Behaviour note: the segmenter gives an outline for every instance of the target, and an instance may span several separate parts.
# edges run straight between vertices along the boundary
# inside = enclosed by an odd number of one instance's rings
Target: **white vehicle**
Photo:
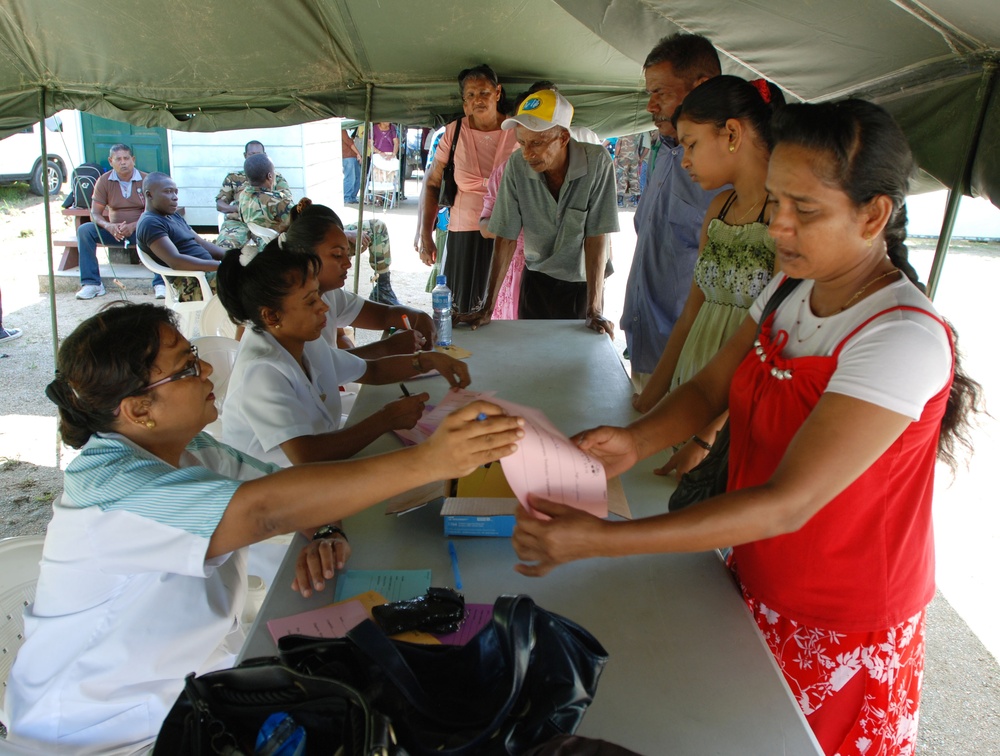
[[[81,155],[78,132],[78,128],[73,128],[79,120],[75,112],[70,112],[65,120],[60,113],[46,119],[48,160],[44,166],[40,157],[40,140],[37,123],[21,132],[0,140],[0,185],[22,180],[27,182],[32,193],[42,196],[46,180],[51,194],[58,192],[75,167],[79,164]]]

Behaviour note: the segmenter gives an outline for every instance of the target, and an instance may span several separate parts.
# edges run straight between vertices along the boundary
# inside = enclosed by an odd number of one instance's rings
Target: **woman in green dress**
[[[729,184],[733,189],[720,192],[707,210],[702,230],[699,256],[688,300],[646,388],[632,399],[634,407],[647,413],[673,388],[687,381],[708,362],[746,317],[748,309],[770,280],[775,266],[774,242],[768,234],[769,207],[764,186],[770,153],[770,120],[773,106],[784,101],[779,90],[762,80],[752,83],[734,76],[717,76],[703,83],[685,98],[674,117],[680,143],[686,151],[682,165],[703,189],[717,189]],[[703,460],[726,418],[723,414],[674,452],[666,464],[655,471],[663,475],[675,470],[679,477]]]

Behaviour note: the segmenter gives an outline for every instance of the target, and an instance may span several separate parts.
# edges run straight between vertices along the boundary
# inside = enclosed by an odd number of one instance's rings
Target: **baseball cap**
[[[505,131],[521,125],[533,131],[543,131],[558,125],[569,129],[573,117],[574,109],[567,99],[559,93],[552,90],[542,90],[528,95],[519,106],[517,113],[513,116],[504,120],[501,126]]]

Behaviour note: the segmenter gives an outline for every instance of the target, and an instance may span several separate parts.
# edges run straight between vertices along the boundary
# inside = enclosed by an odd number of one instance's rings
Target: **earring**
[[[729,151],[730,153],[734,153],[735,151],[735,145],[731,144],[729,146]]]
[[[873,243],[873,239],[872,237],[868,235],[864,235],[863,237],[866,242],[867,247],[871,248]]]
[[[134,420],[134,423],[138,425],[144,425],[147,429],[151,429],[155,428],[156,424],[151,418],[150,420],[144,421],[138,420]]]

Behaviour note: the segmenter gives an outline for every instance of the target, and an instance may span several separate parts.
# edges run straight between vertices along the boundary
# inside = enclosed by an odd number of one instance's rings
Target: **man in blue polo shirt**
[[[499,289],[513,256],[515,241],[523,228],[525,267],[521,280],[518,317],[522,319],[583,319],[595,332],[613,335],[614,324],[602,316],[603,288],[609,233],[619,230],[613,163],[603,146],[574,141],[568,133],[574,111],[572,105],[557,91],[545,90],[533,93],[521,103],[516,115],[503,121],[502,129],[516,128],[520,149],[508,160],[488,229],[497,236],[491,269],[487,303],[483,310],[459,318],[475,327],[489,323]]]
[[[644,72],[648,101],[647,108],[659,133],[659,140],[652,145],[646,187],[642,193],[634,218],[637,240],[627,284],[621,326],[625,333],[633,380],[640,391],[654,370],[687,299],[698,254],[700,231],[707,208],[717,191],[707,192],[701,189],[681,166],[683,148],[678,144],[671,117],[686,95],[702,82],[721,73],[717,52],[709,40],[699,35],[677,34],[660,40],[644,61]]]

